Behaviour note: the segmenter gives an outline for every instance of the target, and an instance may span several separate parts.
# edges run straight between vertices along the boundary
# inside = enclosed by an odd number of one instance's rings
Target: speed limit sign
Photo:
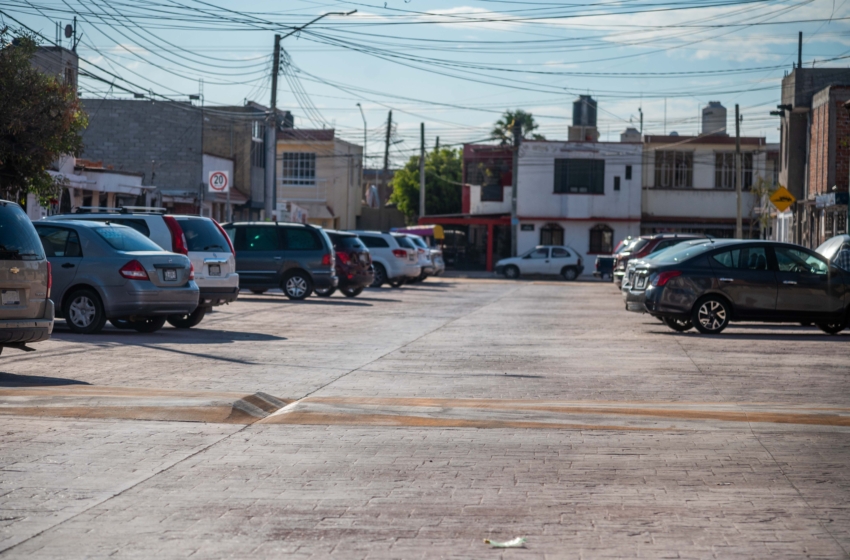
[[[230,190],[229,175],[229,171],[211,171],[209,174],[209,178],[208,182],[209,192],[220,193],[226,193]]]

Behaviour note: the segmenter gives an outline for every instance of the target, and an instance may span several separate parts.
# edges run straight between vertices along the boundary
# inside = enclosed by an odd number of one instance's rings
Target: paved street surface
[[[243,294],[239,301],[208,316],[197,330],[179,331],[168,327],[150,336],[108,328],[99,336],[72,335],[59,320],[53,339],[29,355],[8,349],[0,359],[0,557],[20,558],[663,558],[847,558],[850,546],[850,333],[832,338],[813,328],[741,324],[716,337],[674,333],[652,318],[625,312],[615,287],[604,283],[444,278],[397,290],[369,290],[355,300],[337,296],[294,304],[279,294]],[[482,539],[506,540],[527,537],[525,549],[492,550]]]

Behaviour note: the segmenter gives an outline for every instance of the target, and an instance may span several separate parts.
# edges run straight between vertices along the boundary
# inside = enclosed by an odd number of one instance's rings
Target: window
[[[129,252],[138,251],[155,251],[159,252],[163,249],[157,245],[152,241],[137,231],[128,227],[120,226],[111,227],[107,226],[102,228],[95,228],[96,233],[108,243],[113,248],[119,251]]]
[[[274,251],[278,249],[278,243],[277,228],[273,226],[249,226],[244,228],[244,239],[242,249],[246,251]]]
[[[292,186],[314,186],[316,182],[316,153],[290,152],[282,153],[282,161],[283,167],[281,180],[282,184]]]
[[[735,189],[735,152],[717,152],[715,155],[715,188],[722,189]],[[742,188],[747,189],[752,186],[753,178],[753,153],[742,153]]]
[[[78,257],[82,256],[78,234],[75,231],[63,228],[54,227],[40,226],[37,230],[47,257]]]
[[[385,239],[381,237],[371,236],[362,236],[361,234],[360,238],[364,245],[368,248],[389,248],[389,244]]]
[[[129,227],[150,238],[150,230],[145,220],[143,219],[110,218],[107,220],[111,223],[123,225]],[[106,222],[106,219],[102,220]]]
[[[0,260],[38,260],[44,257],[44,249],[30,220],[20,207],[9,204],[0,204]]]
[[[555,159],[554,193],[604,194],[604,173],[605,161],[596,159]]]
[[[503,201],[503,190],[502,185],[496,184],[494,185],[485,185],[481,187],[481,201],[494,201],[499,202]]]
[[[550,223],[543,226],[540,230],[540,245],[564,245],[564,231],[562,227],[557,224]]]
[[[208,219],[188,218],[178,218],[177,221],[184,233],[187,243],[187,249],[190,251],[197,251],[201,252],[218,251],[229,252],[229,246],[225,238],[212,221]]]
[[[570,252],[565,249],[557,247],[553,247],[552,250],[552,258],[570,258],[571,256]]]
[[[693,188],[693,152],[671,151],[656,150],[655,155],[655,188]]]
[[[309,230],[302,228],[285,228],[285,246],[287,250],[322,250],[322,245],[318,238]]]
[[[261,141],[264,139],[265,129],[264,122],[257,120],[254,121],[252,121],[252,139]]]
[[[711,264],[714,269],[731,269],[764,271],[768,270],[766,251],[764,247],[750,247],[717,253],[711,257]]]
[[[264,144],[261,140],[253,139],[251,143],[251,166],[254,167],[265,168],[265,161]]]
[[[594,254],[611,254],[613,251],[613,229],[606,225],[603,224],[599,224],[590,229],[590,242],[589,253]]]
[[[632,166],[628,164],[625,168],[625,179],[627,180],[631,180],[632,178]]]
[[[524,258],[529,259],[544,259],[548,258],[549,254],[549,248],[537,248],[526,254]]]
[[[621,185],[619,176],[615,176],[614,179],[614,190],[616,191],[620,191],[620,187]]]
[[[803,251],[796,249],[781,247],[776,247],[775,252],[778,266],[780,271],[785,272],[794,272],[824,275],[828,275],[828,268],[827,264],[817,257]]]
[[[411,249],[416,249],[413,243],[405,236],[393,236],[399,246],[404,248]]]

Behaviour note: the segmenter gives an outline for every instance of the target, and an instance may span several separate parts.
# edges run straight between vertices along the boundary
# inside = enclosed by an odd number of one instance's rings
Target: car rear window
[[[187,243],[187,247],[188,251],[206,252],[219,251],[224,251],[229,252],[229,246],[226,240],[216,225],[210,219],[204,218],[177,218],[177,221],[184,233]]]
[[[712,242],[702,242],[697,244],[686,243],[673,246],[664,251],[657,254],[652,260],[656,264],[662,265],[682,263],[717,247]]]
[[[361,235],[360,238],[366,247],[371,248],[388,248],[389,246],[388,242],[382,237]]]
[[[127,252],[142,251],[164,251],[161,247],[140,233],[133,229],[125,226],[115,226],[111,227],[95,228],[96,233],[107,242],[110,246],[119,251]]]
[[[44,249],[32,223],[20,207],[10,204],[0,204],[0,260],[40,260],[44,258]]]
[[[626,249],[628,251],[632,253],[638,252],[651,241],[648,239],[639,238],[634,241],[630,247]]]
[[[411,236],[406,239],[408,239],[415,245],[422,248],[429,248],[425,241],[420,237],[415,237]]]
[[[399,245],[399,246],[410,249],[416,249],[417,247],[406,237],[398,236],[394,236]]]
[[[356,236],[330,235],[332,241],[335,247],[340,249],[357,250],[367,250],[367,248],[361,240]]]

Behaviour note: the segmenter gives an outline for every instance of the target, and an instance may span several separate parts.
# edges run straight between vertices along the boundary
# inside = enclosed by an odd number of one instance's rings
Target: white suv
[[[231,241],[219,224],[210,218],[184,215],[165,215],[162,209],[146,209],[138,212],[127,209],[118,211],[82,212],[52,216],[46,220],[94,220],[129,226],[148,237],[163,249],[188,256],[195,271],[195,281],[200,290],[199,304],[193,313],[186,315],[169,315],[167,321],[177,328],[190,328],[200,323],[209,308],[237,300],[239,290],[239,277],[236,271],[234,251]]]
[[[421,273],[418,252],[411,242],[405,239],[400,242],[395,234],[373,231],[353,230],[370,251],[374,269],[374,281],[371,287],[378,287],[387,282],[393,287],[400,287],[405,281],[419,277]]]
[[[522,275],[560,275],[566,280],[571,281],[576,279],[584,270],[582,259],[574,249],[568,246],[538,246],[519,256],[501,260],[496,263],[495,270],[497,274],[503,274],[508,278],[515,279]]]

